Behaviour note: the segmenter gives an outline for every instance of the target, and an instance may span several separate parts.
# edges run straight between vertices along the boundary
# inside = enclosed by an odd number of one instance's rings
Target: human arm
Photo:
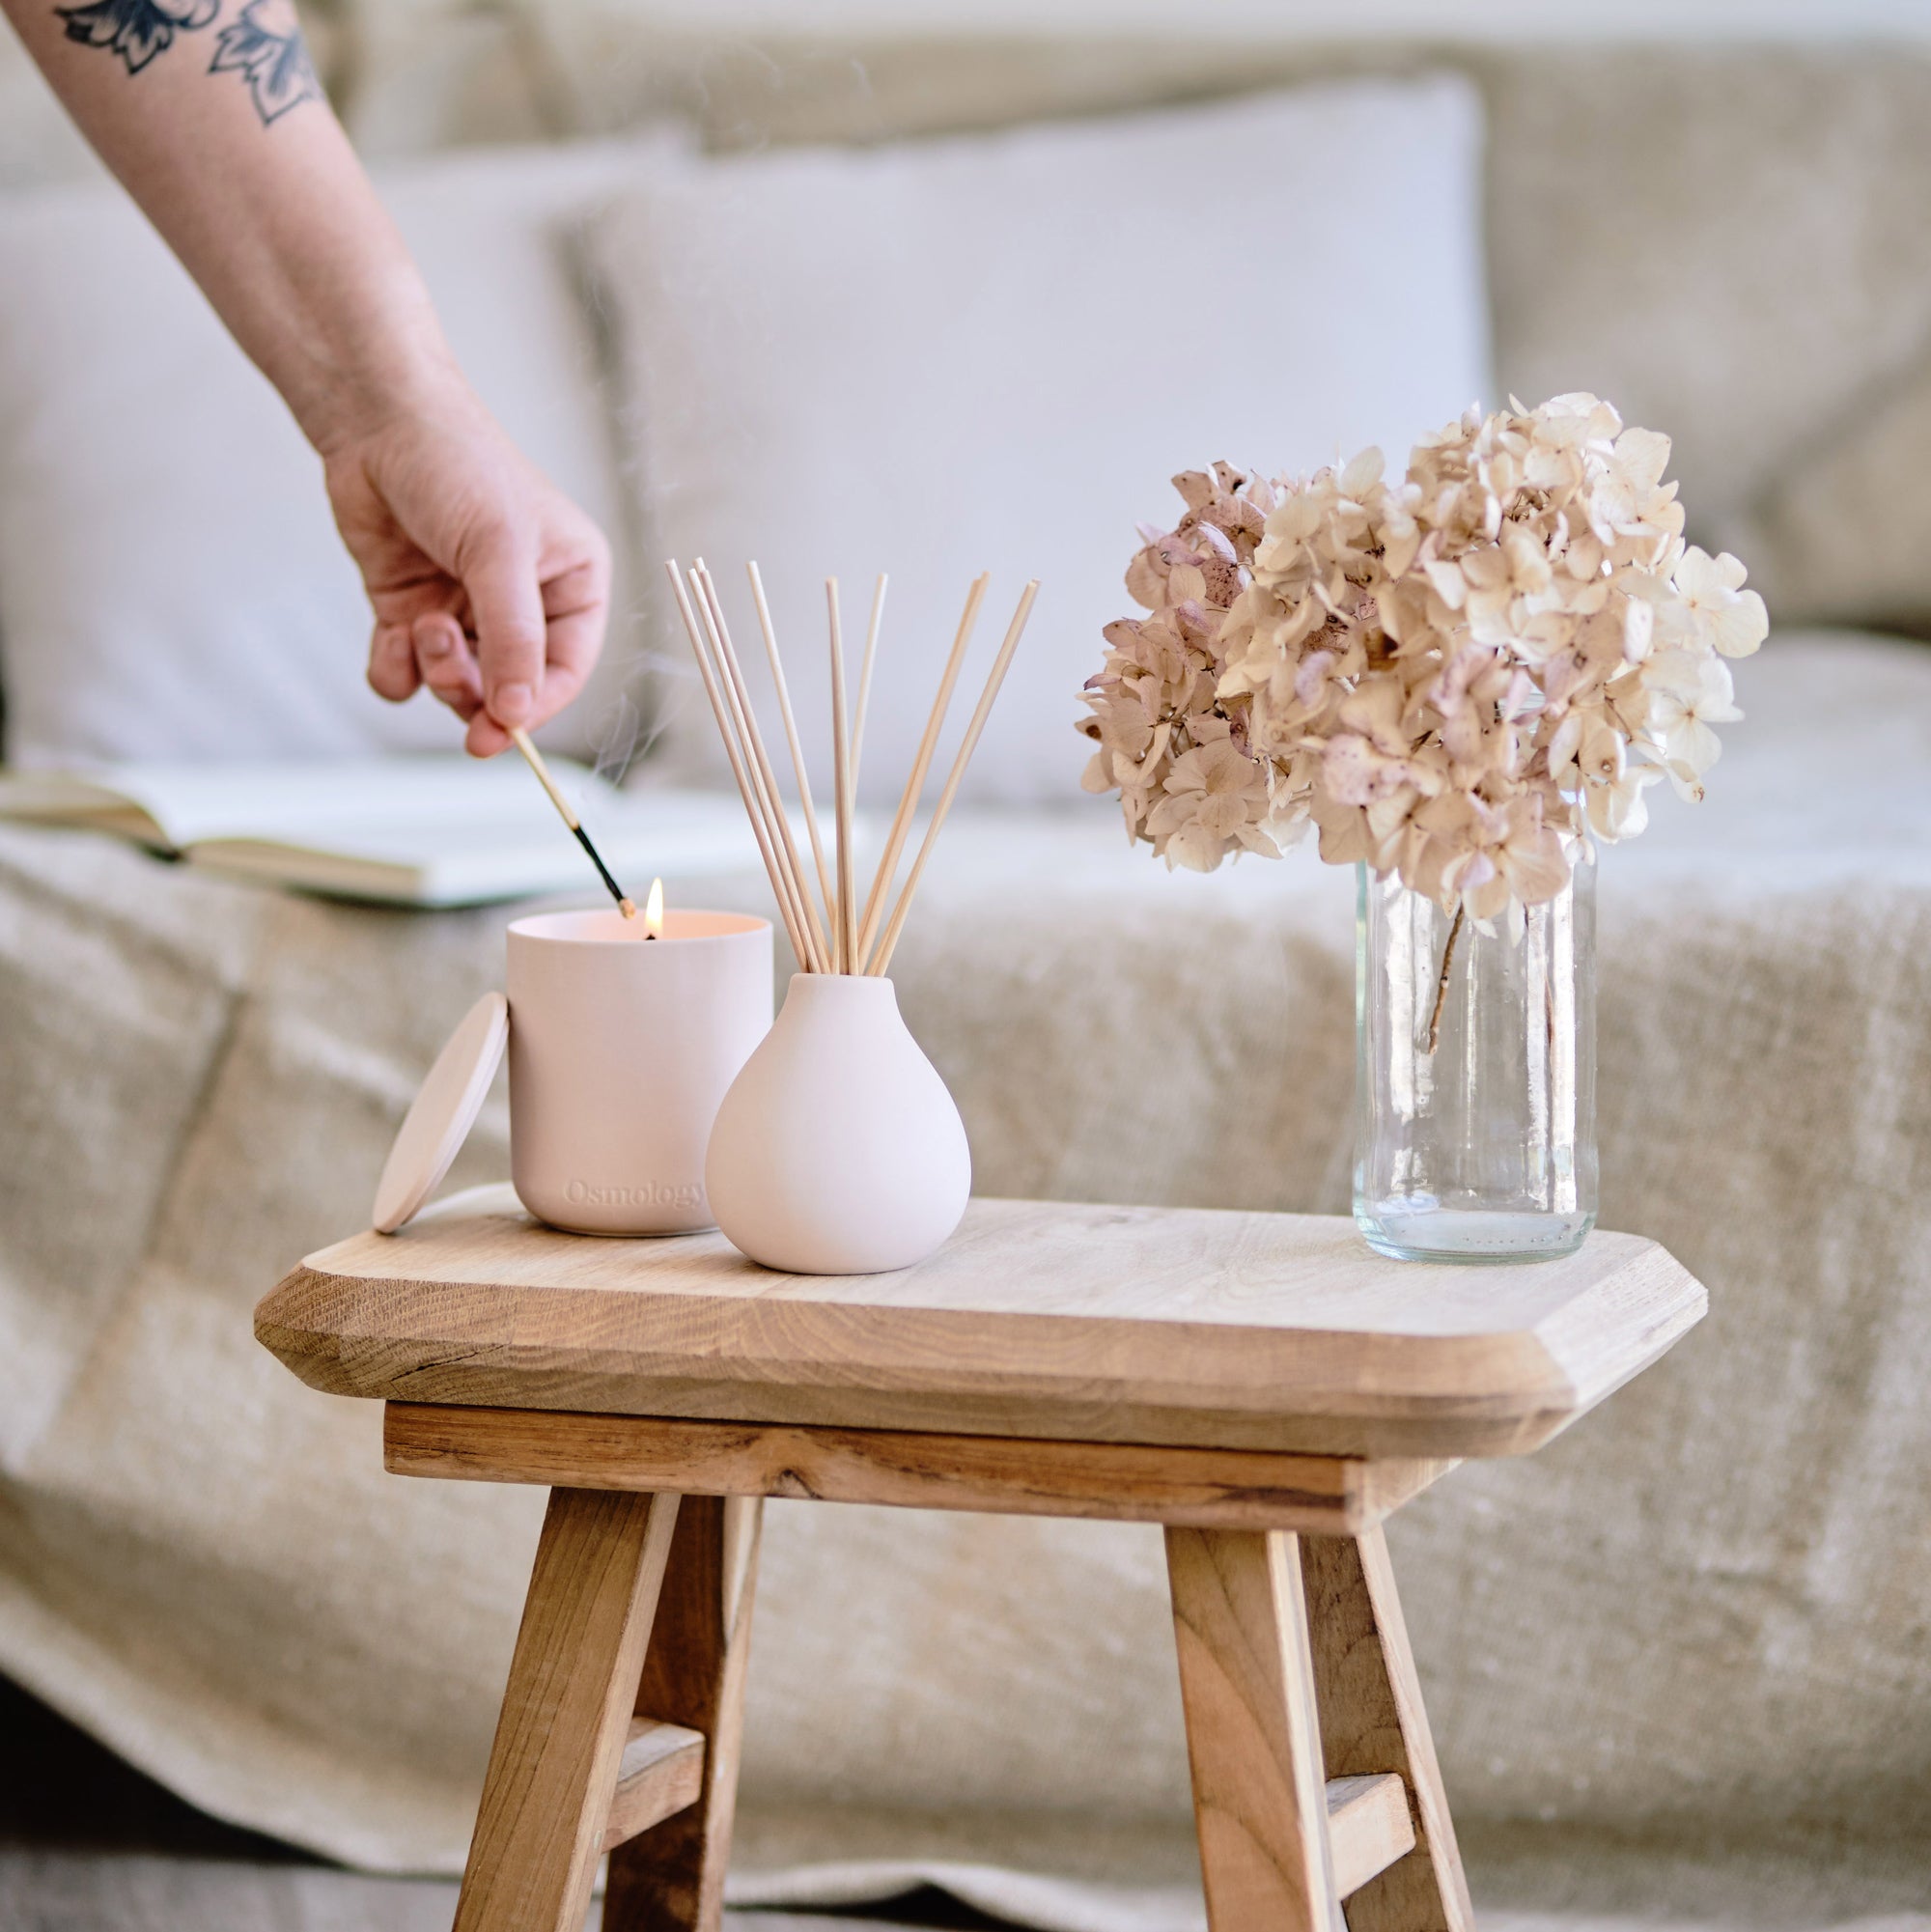
[[[49,0],[0,0],[3,10],[74,119],[187,267],[239,344],[281,393],[320,457],[338,527],[363,576],[375,614],[369,675],[378,692],[400,701],[424,683],[469,722],[469,749],[487,755],[508,742],[506,726],[541,724],[577,693],[602,646],[609,585],[608,548],[597,527],[522,457],[468,386],[448,347],[420,276],[324,99],[309,65],[290,0],[95,0],[57,8]]]

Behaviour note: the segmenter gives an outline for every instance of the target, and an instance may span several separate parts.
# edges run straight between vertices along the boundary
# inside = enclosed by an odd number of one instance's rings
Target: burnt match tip
[[[619,908],[623,917],[627,919],[634,918],[637,914],[637,910],[633,901],[627,896],[620,899]]]

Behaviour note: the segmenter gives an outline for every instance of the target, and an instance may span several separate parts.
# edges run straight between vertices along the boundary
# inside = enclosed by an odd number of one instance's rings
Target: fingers
[[[484,704],[492,721],[505,730],[533,723],[538,715],[546,670],[546,618],[535,553],[506,526],[489,537],[474,564],[462,572],[462,581],[474,617]]]
[[[571,527],[545,556],[541,582],[533,566],[529,579],[543,622],[538,675],[530,681],[531,702],[521,709],[514,678],[492,686],[486,632],[482,650],[485,709],[471,718],[465,746],[473,755],[490,757],[510,743],[509,727],[518,723],[533,730],[565,708],[580,691],[601,652],[607,623],[610,576],[609,550],[600,531],[573,511]],[[478,630],[483,631],[482,612],[478,610]]]
[[[378,614],[370,651],[369,682],[381,695],[400,702],[423,686],[464,720],[469,750],[487,756],[506,746],[511,729],[540,725],[578,695],[601,651],[609,607],[609,547],[594,523],[516,453],[477,404],[395,420],[359,447],[354,462],[330,463],[330,502]]]
[[[378,621],[372,635],[367,680],[372,688],[384,698],[399,703],[413,695],[421,682],[409,627],[403,624],[385,624]]]
[[[546,719],[576,699],[602,652],[607,627],[610,574],[607,550],[601,545],[583,561],[549,577],[541,588],[546,620],[546,675],[538,722]]]
[[[509,746],[513,742],[508,731],[494,721],[487,711],[479,708],[469,722],[464,741],[465,748],[469,754],[478,758],[490,758]]]
[[[467,636],[455,617],[446,611],[419,615],[411,629],[412,654],[423,682],[433,694],[467,722],[483,710],[484,698],[481,671]]]

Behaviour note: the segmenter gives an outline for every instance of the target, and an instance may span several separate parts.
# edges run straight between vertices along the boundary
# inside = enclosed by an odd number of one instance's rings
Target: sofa
[[[1840,46],[1291,45],[1113,32],[714,42],[645,9],[338,6],[318,14],[316,41],[350,124],[371,153],[504,140],[617,140],[676,113],[703,152],[896,140],[1290,85],[1457,86],[1479,104],[1487,325],[1497,393],[1592,387],[1675,436],[1693,537],[1742,553],[1772,600],[1773,640],[1736,678],[1743,710],[1703,806],[1659,802],[1645,837],[1605,854],[1600,888],[1602,1219],[1664,1241],[1710,1288],[1710,1319],[1659,1367],[1533,1459],[1468,1466],[1400,1516],[1389,1535],[1478,1906],[1502,1932],[1931,1925],[1931,656],[1915,640],[1931,596],[1885,532],[1922,526],[1908,404],[1931,345],[1931,232],[1912,216],[1931,183],[1931,58]],[[386,1143],[443,1034],[502,969],[503,910],[420,914],[335,905],[213,880],[89,834],[0,828],[0,1668],[206,1809],[370,1870],[450,1871],[460,1864],[535,1537],[541,1496],[382,1476],[376,1409],[312,1396],[253,1344],[250,1306],[299,1255],[363,1224]],[[776,1504],[769,1509],[734,1894],[742,1905],[857,1902],[934,1881],[983,1911],[1054,1932],[1200,1921],[1159,1536],[1142,1528]],[[1077,783],[1078,742],[1067,731],[1065,798],[987,792],[955,816],[894,968],[907,1017],[961,1102],[982,1193],[1345,1213],[1351,1162],[1353,878],[1302,852],[1205,876],[1164,873]],[[84,164],[23,107],[0,142],[13,194]],[[624,611],[642,704],[675,717],[647,595]],[[507,1112],[497,1093],[450,1175],[452,1189],[507,1172]],[[622,503],[640,582],[663,502],[634,474]],[[685,888],[704,904],[765,907],[762,881],[729,875]],[[705,774],[674,724],[639,764]]]

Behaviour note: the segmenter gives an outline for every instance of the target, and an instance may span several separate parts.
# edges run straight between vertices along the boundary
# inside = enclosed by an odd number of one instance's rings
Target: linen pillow
[[[456,747],[460,734],[447,712],[423,693],[402,708],[381,701],[363,683],[370,617],[359,580],[332,525],[319,465],[274,391],[233,344],[201,294],[120,188],[85,184],[18,193],[0,202],[0,649],[9,761],[28,767],[86,759],[238,759]],[[378,184],[421,266],[459,357],[485,398],[533,459],[604,526],[622,557],[622,508],[589,319],[574,286],[559,234],[609,190],[666,154],[656,144],[480,152],[387,172]],[[595,689],[545,734],[559,749],[592,753],[615,688],[636,666],[617,627]]]
[[[1846,434],[1830,446],[1805,451],[1726,538],[1763,580],[1765,596],[1778,624],[1848,623],[1883,625],[1931,636],[1931,551],[1925,544],[1924,478],[1931,465],[1931,362],[1886,385]]]
[[[966,797],[1022,803],[1079,796],[1078,687],[1100,666],[1102,625],[1133,609],[1121,583],[1137,520],[1177,515],[1169,475],[1223,458],[1273,470],[1309,468],[1373,441],[1399,466],[1414,439],[1489,391],[1479,228],[1480,110],[1469,85],[1444,77],[1313,88],[1193,109],[869,150],[803,150],[701,163],[638,188],[589,232],[596,267],[615,309],[630,389],[626,417],[649,561],[705,553],[742,630],[752,630],[741,566],[755,555],[770,594],[806,741],[821,752],[814,786],[829,786],[823,577],[839,574],[854,655],[877,571],[892,577],[861,773],[865,796],[887,799],[904,779],[969,579],[983,568],[995,574],[978,648],[989,656],[1026,576],[1044,580],[1032,627],[974,765]],[[722,770],[703,703],[686,683],[666,707],[668,750],[681,776]],[[658,570],[647,580],[661,647],[689,661]],[[967,712],[978,684],[969,670],[956,709]]]

